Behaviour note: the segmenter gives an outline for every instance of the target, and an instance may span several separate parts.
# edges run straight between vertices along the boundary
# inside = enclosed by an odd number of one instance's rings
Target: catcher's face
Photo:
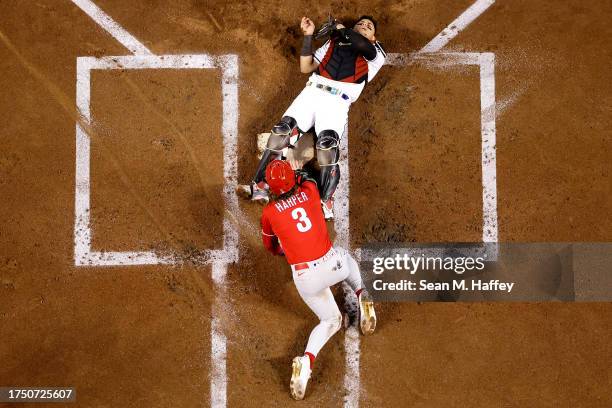
[[[353,29],[371,41],[375,41],[375,30],[373,22],[367,19],[361,19],[355,25]]]

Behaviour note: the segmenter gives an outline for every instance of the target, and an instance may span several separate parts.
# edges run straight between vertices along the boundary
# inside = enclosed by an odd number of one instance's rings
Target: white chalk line
[[[232,248],[232,257],[213,264],[213,279],[215,291],[213,304],[211,328],[211,358],[212,364],[210,390],[210,404],[212,408],[227,408],[227,339],[224,333],[222,317],[227,316],[223,309],[227,295],[227,286],[226,282],[228,262],[238,262],[239,256],[238,249],[239,235],[235,224],[224,217],[224,248]],[[237,173],[238,151],[237,146],[239,110],[238,80],[239,72],[238,57],[234,55],[228,55],[221,58],[219,62],[222,69],[222,97],[223,122],[222,126],[224,163],[224,201],[231,214],[239,214],[239,205],[235,190],[237,183]]]
[[[481,53],[480,58],[481,129],[482,139],[482,173],[483,195],[483,214],[484,218],[483,231],[483,242],[491,243],[498,242],[497,186],[496,179],[496,115],[495,82],[495,55],[492,53]]]
[[[226,55],[214,57],[206,55],[148,55],[144,56],[125,56],[94,58],[90,57],[77,58],[77,107],[85,122],[91,125],[90,94],[90,74],[92,69],[213,69],[217,68],[222,70],[223,121],[222,126],[224,157],[229,158],[224,161],[224,205],[231,210],[238,210],[238,201],[234,193],[237,177],[238,95],[238,59],[236,55]],[[177,257],[170,254],[160,255],[154,252],[107,252],[91,251],[90,206],[90,157],[91,141],[89,136],[78,123],[76,129],[75,235],[75,265],[104,266],[163,264],[173,264],[178,262]],[[212,272],[215,289],[215,297],[213,303],[213,318],[211,322],[211,362],[210,403],[213,408],[222,408],[227,406],[226,336],[223,334],[220,310],[224,302],[226,290],[225,277],[228,263],[238,261],[238,232],[233,223],[224,218],[223,223],[223,250],[203,250],[200,261],[203,264],[212,264]]]
[[[350,251],[350,216],[349,212],[350,180],[349,153],[348,126],[341,139],[340,146],[340,153],[339,166],[341,178],[335,194],[334,213],[334,226],[336,233],[335,244]],[[356,408],[359,406],[360,384],[359,350],[360,342],[359,332],[356,326],[352,325],[346,328],[344,340],[345,356],[345,370],[343,384],[345,394],[343,404],[344,408]],[[351,304],[356,302],[355,296],[352,289],[345,283],[343,283],[343,291],[345,299],[345,304]]]
[[[87,124],[91,124],[90,99],[90,69],[207,69],[218,68],[222,69],[223,121],[222,126],[224,157],[224,199],[226,207],[235,213],[240,209],[234,191],[237,180],[238,95],[238,56],[227,55],[214,58],[207,55],[176,55],[155,57],[147,48],[89,0],[73,0],[85,13],[135,55],[127,57],[82,58],[77,60],[77,107]],[[177,262],[174,256],[161,256],[153,252],[100,252],[91,250],[90,207],[90,138],[77,123],[76,136],[75,228],[75,265],[97,265],[101,266],[126,265],[169,264]],[[203,251],[203,263],[212,263],[212,275],[215,288],[211,326],[211,356],[210,405],[214,408],[225,408],[227,404],[227,340],[224,334],[220,310],[225,298],[227,265],[238,260],[238,232],[234,224],[224,217],[223,226],[223,249]]]
[[[447,62],[455,60],[460,64],[480,65],[481,87],[482,182],[483,186],[483,242],[497,242],[498,235],[497,214],[495,117],[494,55],[489,53],[484,54],[474,53],[448,53],[440,56],[442,60]],[[388,54],[386,65],[406,66],[421,58],[430,58],[423,55],[440,55],[430,53],[437,53],[455,37],[493,4],[496,0],[478,0],[473,4],[427,44],[418,52],[413,54]],[[345,336],[346,365],[344,382],[347,395],[344,402],[344,408],[357,408],[359,404],[360,376],[360,341],[359,334],[355,327],[349,327]],[[340,189],[340,194],[346,194],[346,197],[339,197],[348,215],[349,199],[348,163],[346,169],[346,189]],[[346,249],[350,248],[349,222],[347,216],[347,223],[340,226],[347,229],[341,236],[346,237],[347,242]],[[346,149],[344,161],[348,162],[348,142],[343,149]],[[362,251],[358,247],[355,252],[360,256]],[[485,113],[486,107],[494,107]],[[341,175],[345,171],[341,169]]]
[[[445,46],[463,30],[468,26],[491,6],[495,3],[495,0],[478,0],[474,3],[444,29],[418,52],[423,53],[432,53],[440,51]]]
[[[143,54],[153,54],[150,50],[128,32],[90,0],[72,0],[72,2],[89,16],[101,27],[106,31],[114,38],[131,52],[136,55]]]
[[[436,53],[434,54],[388,54],[387,65],[396,66],[406,66],[419,61],[436,65],[477,65],[480,69],[481,119],[481,150],[483,213],[483,223],[482,242],[487,243],[497,243],[498,237],[496,166],[495,89],[494,69],[495,65],[494,53]],[[359,333],[356,327],[350,326],[345,335],[345,372],[344,383],[346,395],[344,403],[345,408],[359,407],[360,377],[360,340]],[[337,236],[336,241],[349,248],[350,240],[348,216],[349,198],[348,145],[348,138],[344,137],[341,146],[341,165],[341,172],[343,179],[338,187],[337,198],[340,205],[338,209],[346,208],[347,220],[339,223],[336,219]],[[475,251],[482,250],[486,251],[487,259],[496,259],[497,253],[494,246],[485,246],[484,249],[475,247]],[[372,255],[362,248],[356,248],[355,253],[358,260],[370,259]],[[339,229],[346,229],[341,235]]]
[[[226,287],[227,262],[214,262],[212,268],[212,275],[215,288],[215,300],[213,303],[211,325],[211,360],[213,363],[211,368],[210,393],[210,406],[216,408],[227,407],[227,339],[223,330],[223,323],[221,317],[225,314],[222,308],[221,302],[217,299],[226,297],[227,292]]]
[[[237,145],[238,97],[237,84],[238,64],[236,55],[213,56],[199,55],[181,55],[111,56],[99,58],[89,57],[78,57],[77,62],[77,107],[86,124],[91,124],[90,98],[90,70],[137,69],[222,69],[223,121],[222,128],[224,153],[228,160],[224,160],[224,199],[226,207],[232,210],[238,208],[237,198],[233,192],[237,177],[237,164],[233,157],[237,157]],[[90,137],[77,122],[76,129],[76,170],[75,213],[75,265],[102,266],[115,266],[158,264],[171,264],[180,262],[180,256],[172,253],[162,254],[151,251],[133,252],[93,251],[91,247],[90,202]],[[223,250],[201,250],[198,260],[202,265],[225,259],[228,263],[236,261],[238,244],[238,234],[231,222],[224,220]]]
[[[360,379],[360,333],[356,326],[349,326],[345,332],[345,339],[344,343],[345,351],[345,364],[346,364],[344,380],[344,387],[346,391],[344,402],[344,408],[358,408],[360,403],[360,394],[361,390]]]
[[[495,85],[495,55],[491,53],[437,53],[433,54],[389,54],[388,65],[405,66],[418,61],[423,61],[427,64],[448,66],[455,65],[479,65],[480,85],[481,131],[481,157],[483,200],[483,224],[482,241],[486,243],[498,242],[497,188],[496,177],[496,108]]]
[[[507,95],[503,98],[497,101],[496,106],[496,117],[499,118],[512,106],[516,103],[521,96],[525,93],[528,88],[528,85],[522,84],[514,88],[510,95]]]

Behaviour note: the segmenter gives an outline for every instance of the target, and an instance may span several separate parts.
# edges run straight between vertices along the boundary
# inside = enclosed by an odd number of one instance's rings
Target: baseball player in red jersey
[[[346,130],[350,105],[357,100],[366,84],[373,79],[385,62],[386,54],[382,46],[376,39],[377,24],[372,16],[361,16],[352,29],[345,27],[341,24],[333,23],[329,40],[313,53],[312,42],[315,25],[308,17],[302,17],[301,26],[304,36],[300,59],[300,69],[302,73],[312,73],[305,87],[273,128],[251,184],[238,186],[238,194],[264,204],[269,201],[267,184],[263,174],[270,160],[282,158],[284,149],[295,145],[301,134],[314,127],[316,135],[316,158],[321,169],[319,177],[319,186],[321,198],[321,206],[326,220],[333,219],[333,195],[340,179],[339,158],[340,139]]]
[[[266,249],[276,255],[284,255],[291,267],[294,283],[302,299],[317,316],[320,321],[310,334],[304,355],[293,358],[290,388],[292,397],[299,400],[304,398],[306,388],[316,356],[329,339],[341,328],[342,316],[329,287],[343,281],[347,282],[357,295],[360,307],[360,327],[364,335],[373,333],[376,325],[376,317],[373,304],[370,297],[364,289],[358,265],[354,259],[345,249],[332,247],[320,206],[320,197],[316,183],[301,173],[297,176],[287,161],[274,160],[267,166],[265,175],[273,199],[264,208],[261,220],[263,242]]]

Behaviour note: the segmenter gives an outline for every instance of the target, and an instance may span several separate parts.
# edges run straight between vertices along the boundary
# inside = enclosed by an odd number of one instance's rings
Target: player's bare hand
[[[301,21],[300,27],[304,35],[314,35],[315,25],[313,21],[306,17],[303,17]]]
[[[336,29],[338,29],[338,30],[346,27],[342,24],[340,23],[339,23],[337,24],[336,25]]]
[[[287,160],[291,166],[294,170],[302,169],[304,164],[304,160],[300,160],[296,158],[290,157],[291,158],[287,158]]]

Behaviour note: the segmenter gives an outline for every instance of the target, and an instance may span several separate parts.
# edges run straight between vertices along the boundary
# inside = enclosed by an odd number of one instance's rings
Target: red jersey
[[[277,254],[284,252],[289,263],[294,264],[316,260],[326,254],[332,246],[327,230],[321,207],[320,198],[316,183],[310,181],[305,181],[298,187],[293,195],[285,199],[271,202],[264,208],[261,221],[263,244],[271,252]]]

